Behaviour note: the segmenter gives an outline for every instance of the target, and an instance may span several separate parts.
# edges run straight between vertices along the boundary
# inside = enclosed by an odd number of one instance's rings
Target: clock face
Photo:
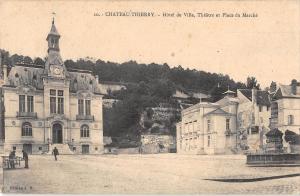
[[[57,67],[55,67],[54,70],[54,74],[59,75],[60,75],[62,71],[61,68]]]

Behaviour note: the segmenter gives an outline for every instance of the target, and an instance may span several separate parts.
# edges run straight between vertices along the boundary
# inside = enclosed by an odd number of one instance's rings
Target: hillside
[[[112,97],[122,100],[116,104],[112,109],[104,111],[104,134],[111,136],[134,135],[139,135],[139,122],[141,115],[147,108],[156,107],[163,103],[168,103],[171,107],[178,108],[178,103],[172,97],[176,89],[184,91],[196,91],[209,93],[212,97],[212,102],[222,97],[222,93],[229,88],[234,91],[238,88],[246,88],[259,87],[255,78],[247,78],[247,84],[236,82],[227,75],[213,73],[191,69],[185,69],[180,66],[171,67],[166,63],[161,65],[153,63],[149,64],[139,64],[135,61],[131,61],[123,63],[105,62],[101,60],[92,60],[87,58],[75,61],[66,59],[65,64],[68,69],[80,69],[91,70],[94,75],[98,75],[100,81],[109,81],[127,83],[127,89],[117,92],[112,92]],[[6,50],[0,50],[2,58],[1,63],[12,67],[16,62],[23,61],[30,63],[43,65],[46,59],[38,58],[33,59],[30,57],[17,54],[11,55]]]

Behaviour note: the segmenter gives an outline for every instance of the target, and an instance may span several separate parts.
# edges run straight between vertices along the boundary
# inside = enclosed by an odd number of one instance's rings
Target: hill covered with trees
[[[211,101],[215,101],[221,98],[223,93],[229,88],[234,91],[239,88],[259,88],[259,84],[254,77],[248,77],[245,83],[233,81],[228,75],[206,72],[193,69],[184,69],[181,65],[171,67],[167,64],[158,64],[154,63],[148,64],[140,64],[134,61],[122,63],[107,62],[100,60],[92,60],[89,58],[75,60],[66,60],[64,63],[68,69],[75,69],[88,70],[92,71],[94,75],[98,75],[100,81],[109,81],[127,83],[127,89],[117,92],[113,92],[111,96],[118,99],[122,100],[115,105],[112,110],[104,111],[105,118],[104,125],[105,135],[117,136],[130,133],[136,136],[138,129],[138,123],[141,113],[148,107],[155,107],[162,103],[167,103],[175,107],[177,103],[171,98],[176,89],[184,91],[202,92],[209,93],[212,97]],[[33,59],[30,57],[17,54],[10,55],[8,51],[0,49],[2,64],[6,64],[10,67],[16,63],[22,61],[32,64],[44,65],[46,59],[40,58]]]

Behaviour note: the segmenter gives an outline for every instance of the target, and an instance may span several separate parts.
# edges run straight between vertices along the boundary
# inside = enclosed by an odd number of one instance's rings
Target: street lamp
[[[49,138],[47,138],[48,149],[48,153],[50,150],[50,144],[51,142]]]

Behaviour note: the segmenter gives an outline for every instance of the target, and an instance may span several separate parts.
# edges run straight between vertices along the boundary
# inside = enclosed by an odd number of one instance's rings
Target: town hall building
[[[102,104],[102,95],[98,79],[98,76],[94,76],[91,72],[84,70],[72,70],[66,68],[60,54],[60,50],[59,45],[60,35],[57,30],[53,18],[51,29],[46,39],[48,43],[47,59],[45,65],[39,65],[24,63],[18,63],[13,66],[7,76],[7,67],[2,67],[4,73],[4,83],[2,86],[3,99],[5,108],[4,119],[4,129],[5,133],[4,152],[6,154],[13,150],[19,152],[23,149],[28,152],[34,154],[51,153],[53,148],[56,146],[61,154],[98,154],[103,152],[103,127]]]

